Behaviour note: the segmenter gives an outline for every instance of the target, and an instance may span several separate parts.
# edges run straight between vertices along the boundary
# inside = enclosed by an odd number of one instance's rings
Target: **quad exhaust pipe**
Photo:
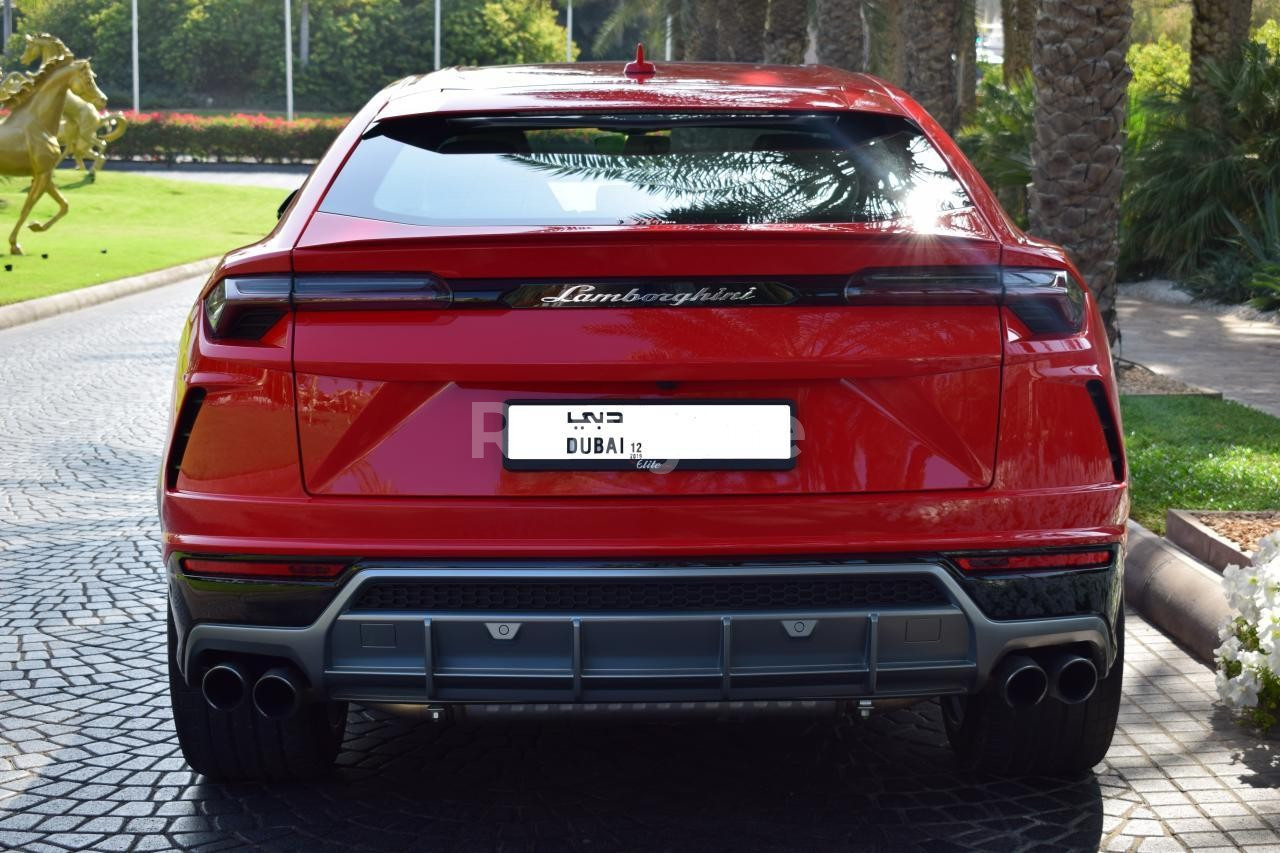
[[[207,703],[216,710],[227,712],[233,711],[240,706],[249,690],[248,680],[243,670],[235,663],[222,663],[214,666],[205,672],[201,682],[202,694]]]
[[[1044,658],[1044,665],[1028,655],[1012,653],[1004,659],[995,673],[994,682],[1002,698],[1012,709],[1027,708],[1038,705],[1047,695],[1065,704],[1077,704],[1087,701],[1092,695],[1098,684],[1098,672],[1094,663],[1087,658],[1067,651],[1057,651]]]
[[[301,706],[303,688],[301,680],[294,670],[288,667],[276,667],[268,670],[251,683],[243,667],[230,661],[215,665],[206,671],[201,681],[202,694],[207,703],[216,710],[230,712],[240,707],[246,698],[250,698],[256,711],[267,719],[282,720],[294,715]]]
[[[302,687],[297,677],[291,669],[286,667],[276,667],[265,672],[254,684],[252,695],[254,707],[263,717],[274,720],[283,720],[293,715],[300,708]]]
[[[1011,654],[1004,659],[996,673],[995,682],[1002,698],[1010,707],[1015,709],[1035,706],[1047,695],[1049,679],[1046,672],[1033,658],[1019,654]]]
[[[1047,664],[1051,696],[1066,704],[1078,704],[1088,700],[1094,692],[1098,683],[1098,672],[1094,663],[1085,657],[1066,652],[1059,652],[1050,658]]]

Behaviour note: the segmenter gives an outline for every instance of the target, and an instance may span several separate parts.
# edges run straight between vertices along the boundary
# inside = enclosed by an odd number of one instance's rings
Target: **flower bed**
[[[1276,725],[1280,711],[1280,533],[1274,533],[1262,539],[1252,567],[1227,566],[1223,582],[1229,604],[1234,613],[1233,619],[1220,631],[1223,643],[1215,653],[1218,662],[1217,686],[1220,696],[1231,708],[1264,729]]]
[[[186,113],[143,113],[125,112],[129,127],[123,136],[108,145],[109,155],[115,159],[159,160],[171,163],[181,159],[192,159],[197,161],[310,162],[318,160],[348,121],[344,118],[302,118],[289,121],[279,117],[244,114],[204,116]]]

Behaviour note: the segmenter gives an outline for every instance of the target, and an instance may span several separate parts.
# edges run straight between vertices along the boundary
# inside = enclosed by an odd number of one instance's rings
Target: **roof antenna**
[[[643,43],[638,43],[636,49],[636,55],[634,60],[626,64],[624,68],[624,74],[629,77],[647,77],[656,74],[656,67],[653,63],[646,60]]]

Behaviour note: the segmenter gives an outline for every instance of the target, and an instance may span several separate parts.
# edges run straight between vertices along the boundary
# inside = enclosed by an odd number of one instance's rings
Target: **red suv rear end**
[[[1121,682],[1121,554],[1127,498],[1115,387],[1105,335],[1094,301],[1061,250],[1029,239],[1012,225],[954,144],[907,95],[873,78],[820,68],[672,65],[636,78],[611,65],[447,71],[391,85],[354,118],[263,241],[227,255],[194,306],[183,338],[161,497],[170,590],[171,689],[181,746],[194,769],[221,778],[297,778],[328,766],[342,741],[347,702],[429,705],[437,715],[470,705],[808,701],[848,708],[940,696],[950,736],[965,764],[1009,773],[1071,771],[1100,761],[1115,725]]]

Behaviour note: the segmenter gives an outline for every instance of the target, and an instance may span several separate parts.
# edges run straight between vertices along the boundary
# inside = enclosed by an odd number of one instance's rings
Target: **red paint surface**
[[[196,385],[207,392],[174,488],[161,490],[166,549],[217,554],[434,557],[641,556],[910,552],[1119,542],[1127,515],[1126,484],[1116,482],[1086,381],[1101,380],[1119,413],[1101,318],[1090,296],[1084,329],[1076,335],[1036,340],[1009,310],[993,305],[639,309],[394,311],[299,309],[253,344],[211,340],[198,305],[182,343],[176,399]],[[1019,233],[949,137],[902,92],[872,78],[824,69],[662,64],[643,84],[625,78],[615,64],[447,72],[390,86],[353,119],[270,236],[228,255],[214,275],[309,272],[429,272],[446,280],[604,276],[836,276],[871,267],[982,264],[1072,268],[1060,250]],[[923,233],[904,222],[864,225],[429,228],[313,213],[360,133],[377,117],[432,111],[568,109],[663,109],[874,110],[908,115],[931,137],[976,204]],[[791,471],[609,472],[507,472],[493,443],[473,451],[473,403],[493,408],[509,398],[790,398],[804,433]]]

